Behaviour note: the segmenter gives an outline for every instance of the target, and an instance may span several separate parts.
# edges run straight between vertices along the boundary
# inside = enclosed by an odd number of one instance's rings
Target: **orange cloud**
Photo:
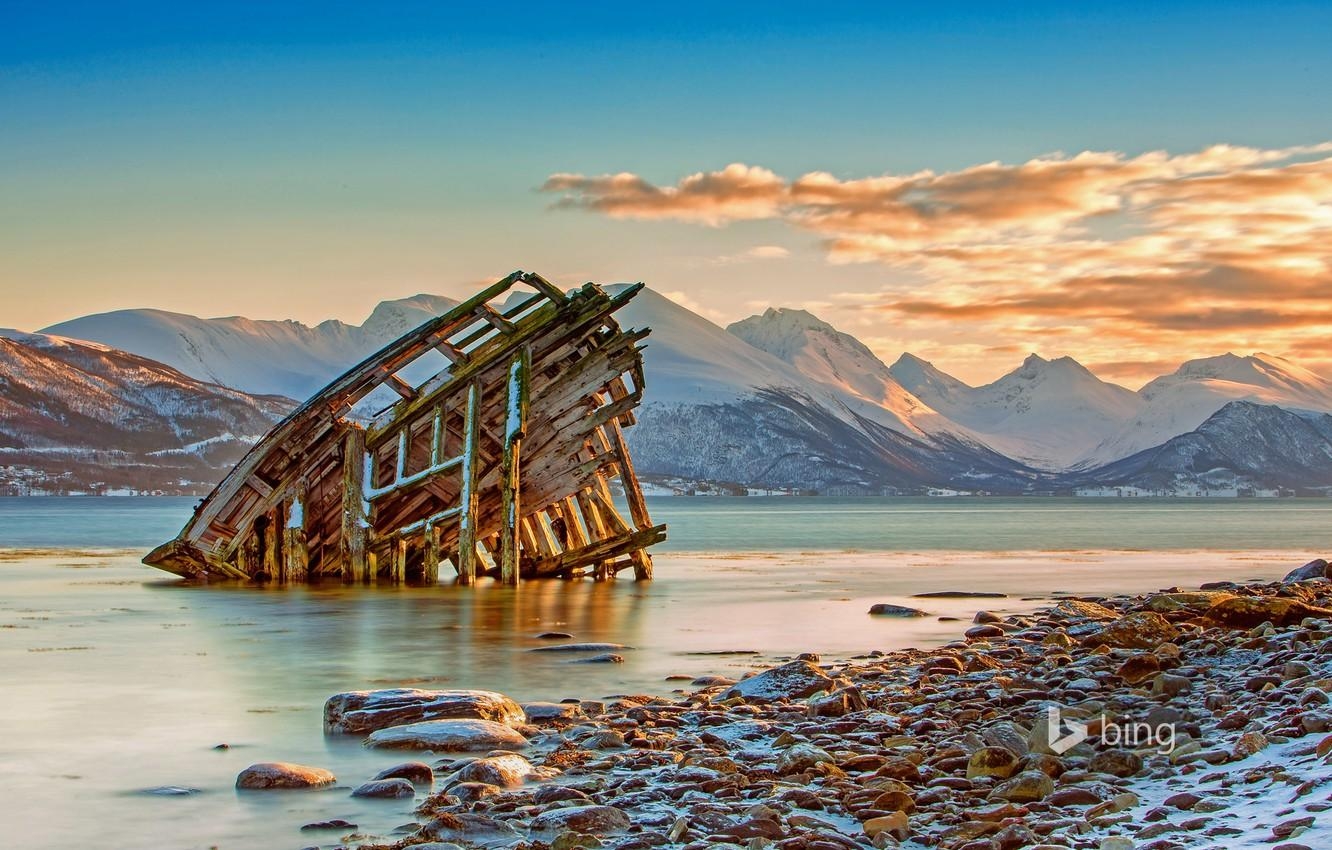
[[[543,188],[562,195],[555,206],[592,210],[623,218],[672,219],[720,226],[739,219],[772,219],[820,236],[827,259],[834,264],[877,263],[900,271],[881,292],[837,295],[848,311],[868,307],[909,320],[916,335],[953,338],[961,327],[998,345],[1015,345],[1076,328],[1086,340],[1085,357],[1122,365],[1166,362],[1186,344],[1190,351],[1238,347],[1277,331],[1290,351],[1332,330],[1332,141],[1320,144],[1270,149],[1218,145],[1184,155],[1155,151],[1133,156],[1106,151],[1048,155],[1017,164],[990,162],[952,171],[845,178],[817,170],[788,180],[764,168],[739,164],[687,177],[674,185],[656,186],[633,174],[600,176],[554,175]]]
[[[782,179],[767,169],[732,163],[720,171],[696,173],[685,178],[674,187],[658,187],[636,175],[628,173],[590,177],[578,174],[554,174],[542,185],[541,191],[563,193],[564,197],[556,203],[557,207],[590,209],[618,218],[671,219],[717,226],[732,220],[770,218],[785,190]]]

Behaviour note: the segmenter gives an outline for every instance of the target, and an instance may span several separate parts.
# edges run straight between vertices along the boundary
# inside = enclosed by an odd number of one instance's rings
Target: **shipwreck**
[[[623,330],[612,316],[642,288],[640,283],[611,295],[592,283],[567,293],[535,273],[516,272],[389,344],[333,381],[268,432],[200,504],[179,535],[146,555],[144,563],[189,578],[300,582],[334,579],[349,582],[386,581],[436,583],[442,564],[450,564],[461,584],[487,575],[515,585],[522,578],[592,575],[607,579],[630,567],[639,580],[653,577],[649,547],[665,538],[666,527],[652,524],[624,437],[645,388],[640,342],[649,330]],[[394,401],[376,411],[364,409],[387,388]],[[628,515],[622,517],[612,488],[617,481]]]

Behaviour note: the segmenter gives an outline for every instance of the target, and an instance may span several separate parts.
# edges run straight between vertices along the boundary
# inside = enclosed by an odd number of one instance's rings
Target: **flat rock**
[[[1279,627],[1296,624],[1307,617],[1332,618],[1332,610],[1312,606],[1298,600],[1284,597],[1267,597],[1233,596],[1217,603],[1206,611],[1205,618],[1220,625],[1236,629],[1251,629],[1268,621]]]
[[[529,723],[540,726],[571,722],[575,722],[587,717],[579,703],[534,702],[521,704],[523,709],[527,716]]]
[[[914,594],[912,598],[932,598],[955,599],[978,598],[1007,598],[1008,594],[1000,592],[960,591],[950,590],[948,591],[938,591]]]
[[[601,805],[589,805],[554,809],[543,813],[532,820],[531,827],[533,831],[547,831],[565,829],[595,835],[601,835],[622,831],[630,827],[630,819],[622,810],[613,807]]]
[[[500,693],[481,690],[426,690],[405,688],[347,692],[334,695],[326,701],[324,709],[324,729],[328,734],[365,734],[381,729],[426,721],[449,719],[471,719],[489,721],[514,726],[526,724],[526,718],[521,708],[515,701]]]
[[[877,616],[898,617],[909,618],[930,616],[928,612],[907,606],[885,603],[878,603],[871,606],[868,613]]]
[[[1164,643],[1178,639],[1179,631],[1159,613],[1148,611],[1142,611],[1126,615],[1102,625],[1082,638],[1082,645],[1092,647],[1104,645],[1114,648],[1153,649]]]
[[[832,690],[833,680],[814,664],[797,660],[739,681],[722,693],[720,698],[724,700],[738,697],[743,699],[772,701],[804,698],[822,690]]]
[[[530,652],[580,653],[587,652],[596,652],[600,653],[613,652],[634,649],[630,646],[613,643],[568,643],[530,648]]]
[[[590,657],[570,660],[568,663],[577,664],[615,664],[624,663],[625,660],[623,656],[615,653],[601,653]]]
[[[508,726],[488,720],[444,719],[409,724],[376,730],[365,739],[366,746],[386,748],[432,750],[446,752],[482,751],[496,749],[516,750],[527,747],[527,739]]]
[[[1016,803],[1033,802],[1042,800],[1054,792],[1054,782],[1047,774],[1037,771],[1025,771],[997,785],[990,794],[992,798],[1005,800]]]
[[[256,763],[241,771],[236,780],[236,788],[256,790],[279,789],[309,789],[326,787],[335,783],[336,779],[333,773],[325,769],[290,763]]]
[[[150,796],[170,797],[177,796],[189,796],[202,793],[201,789],[183,786],[166,785],[140,789],[138,793]]]
[[[352,791],[351,796],[355,797],[378,798],[403,798],[415,796],[415,788],[410,781],[400,778],[373,780],[362,784]]]
[[[1099,621],[1107,621],[1116,620],[1121,616],[1119,612],[1097,603],[1074,599],[1066,599],[1060,601],[1055,607],[1056,611],[1066,616],[1076,619],[1085,619]]]

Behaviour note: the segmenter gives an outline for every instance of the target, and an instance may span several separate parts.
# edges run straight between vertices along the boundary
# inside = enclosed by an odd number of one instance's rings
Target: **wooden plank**
[[[351,424],[344,439],[342,498],[342,519],[340,543],[340,556],[343,577],[345,581],[365,583],[371,579],[367,554],[371,533],[369,506],[364,497],[364,478],[366,466],[365,431],[359,425]]]
[[[631,518],[635,526],[641,529],[652,526],[650,517],[622,430],[618,422],[613,420],[609,424],[610,435],[621,480],[630,511]]]
[[[272,494],[274,488],[266,482],[256,473],[247,477],[245,481],[245,485],[256,491],[262,497],[266,498]]]
[[[472,583],[476,577],[476,529],[478,500],[476,489],[477,469],[477,457],[479,442],[479,423],[481,416],[481,393],[479,381],[475,380],[468,387],[465,415],[463,458],[461,474],[460,508],[458,550],[458,567],[460,581],[465,584]]]
[[[288,501],[283,531],[284,580],[291,582],[305,582],[308,576],[309,562],[309,553],[306,534],[306,522],[308,489],[305,483],[301,481]]]
[[[438,583],[439,571],[441,558],[440,541],[440,528],[432,526],[425,531],[425,540],[424,563],[422,581],[430,586]]]
[[[410,385],[396,374],[390,373],[385,376],[384,383],[388,386],[402,398],[409,401],[416,398],[417,394],[415,388]]]
[[[408,540],[404,537],[399,536],[389,541],[388,555],[389,559],[389,580],[400,584],[406,580],[406,567],[408,556]]]
[[[521,445],[527,423],[529,399],[529,375],[531,364],[530,348],[523,348],[510,364],[508,371],[503,451],[501,461],[501,506],[500,557],[501,577],[502,583],[516,585],[519,581],[520,524],[521,510],[520,497]]]
[[[666,527],[661,525],[576,548],[566,552],[554,558],[538,560],[532,567],[533,574],[538,576],[563,574],[573,569],[590,565],[600,561],[608,561],[636,550],[640,550],[665,539]]]
[[[262,571],[271,579],[281,580],[280,557],[280,539],[282,524],[280,518],[280,512],[275,508],[267,511],[263,538],[262,561]]]

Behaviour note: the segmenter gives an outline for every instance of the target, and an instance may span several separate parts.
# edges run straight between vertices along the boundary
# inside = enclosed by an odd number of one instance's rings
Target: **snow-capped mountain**
[[[1107,463],[1161,444],[1172,437],[1193,431],[1231,401],[1246,401],[1298,410],[1332,412],[1332,382],[1283,358],[1261,353],[1244,357],[1229,353],[1219,356],[1188,361],[1171,374],[1160,377],[1145,385],[1138,393],[1144,402],[1140,410],[1083,458],[1083,465]]]
[[[1080,486],[1131,487],[1140,491],[1179,494],[1200,494],[1273,489],[1305,490],[1332,487],[1332,415],[1308,411],[1299,412],[1248,401],[1231,401],[1207,418],[1197,429],[1174,437],[1159,445],[1090,472],[1077,482]]]
[[[1143,408],[1142,398],[1126,388],[1103,381],[1069,356],[1048,360],[1032,353],[1018,368],[986,386],[971,387],[914,356],[903,356],[890,370],[894,378],[932,408],[975,433],[996,450],[1034,466],[1051,470],[1067,469],[1076,465],[1092,447],[1100,444]]]
[[[142,490],[189,493],[206,491],[242,453],[295,405],[289,398],[257,396],[196,380],[162,364],[106,346],[47,335],[4,332],[0,337],[0,492]]]
[[[331,319],[312,327],[295,321],[255,320],[237,317],[207,319],[152,309],[123,310],[87,316],[49,326],[44,333],[97,342],[159,361],[197,379],[260,394],[276,394],[298,399],[308,398],[333,377],[408,330],[454,306],[458,302],[443,296],[423,294],[379,304],[363,324],[358,326]]]
[[[902,386],[891,374],[889,368],[863,343],[804,310],[768,308],[765,312],[729,325],[727,331],[755,348],[769,353],[793,367],[803,378],[834,389],[844,395],[865,402],[868,406],[856,405],[882,424],[918,436],[941,433],[958,433],[962,430]]]
[[[647,288],[617,315],[622,325],[653,328],[644,353],[647,388],[638,416],[641,425],[628,433],[637,466],[645,473],[696,479],[718,479],[758,486],[861,493],[919,489],[964,480],[974,487],[1013,492],[1025,487],[1029,470],[956,433],[961,431],[895,385],[882,363],[857,341],[802,311],[772,311],[726,330]],[[856,374],[862,368],[878,368],[870,378]],[[938,426],[932,432],[920,427],[925,422]]]
[[[860,341],[804,310],[774,308],[724,328],[647,288],[617,316],[623,325],[653,328],[644,354],[647,385],[639,417],[643,424],[629,433],[641,473],[692,479],[724,480],[757,487],[809,489],[833,493],[917,492],[929,488],[998,492],[1046,491],[1125,477],[1123,464],[1132,458],[1134,477],[1176,465],[1181,448],[1216,438],[1213,416],[1234,400],[1279,406],[1284,412],[1332,411],[1332,383],[1279,357],[1226,355],[1189,362],[1135,392],[1101,380],[1071,358],[1031,357],[992,384],[975,387],[908,353],[889,367]],[[33,351],[76,350],[160,370],[225,396],[218,383],[246,393],[280,392],[302,399],[375,349],[457,303],[442,296],[420,295],[380,304],[361,326],[330,320],[313,327],[290,321],[205,319],[153,310],[127,310],[76,319],[53,326],[64,334],[95,339],[93,344],[3,331]],[[60,417],[26,432],[24,450],[32,455],[38,435],[66,433],[69,444],[86,427],[94,444],[116,418],[108,415],[94,423]],[[265,429],[219,429],[197,441],[203,447],[243,442]],[[1235,427],[1242,413],[1258,428],[1296,426],[1281,417],[1260,418],[1246,408],[1229,409],[1220,422]],[[56,370],[23,385],[40,397],[43,380],[62,381]],[[36,372],[12,353],[0,369]],[[261,402],[270,418],[287,402]],[[11,380],[2,386],[12,394],[21,383]]]

